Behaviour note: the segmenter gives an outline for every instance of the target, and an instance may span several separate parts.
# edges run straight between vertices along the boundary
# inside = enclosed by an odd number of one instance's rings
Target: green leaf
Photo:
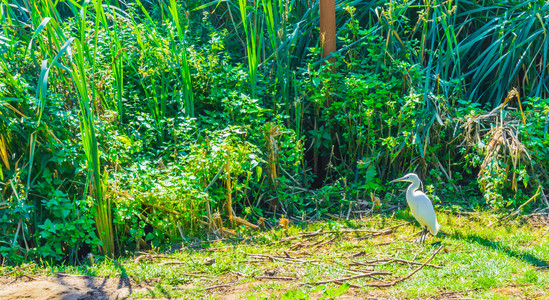
[[[262,174],[262,168],[260,166],[256,166],[257,180],[257,182],[259,182],[261,178]]]

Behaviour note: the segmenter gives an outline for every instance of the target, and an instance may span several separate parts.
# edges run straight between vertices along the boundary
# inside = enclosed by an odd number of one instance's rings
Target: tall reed
[[[257,89],[258,71],[263,41],[262,36],[263,26],[262,28],[262,23],[257,13],[257,6],[253,7],[253,12],[248,17],[248,7],[247,0],[238,0],[238,2],[242,24],[245,32],[246,42],[246,53],[248,64],[248,70],[250,75],[251,93],[252,97],[257,97]]]
[[[185,111],[187,116],[194,117],[194,101],[192,89],[192,85],[189,64],[186,52],[185,43],[185,37],[179,17],[179,10],[175,0],[170,0],[170,4],[168,8],[173,24],[176,28],[178,43],[176,43],[176,38],[172,31],[169,32],[172,40],[172,53],[175,61],[179,66],[181,74],[183,91],[182,91]],[[181,56],[179,60],[179,52]]]
[[[85,60],[81,45],[79,40],[75,40],[75,49],[76,54],[72,68],[72,81],[78,92],[77,96],[80,109],[80,116],[82,140],[87,160],[88,168],[90,172],[88,176],[92,184],[92,191],[95,201],[96,214],[95,218],[97,230],[102,243],[103,253],[108,256],[114,255],[114,241],[112,223],[111,199],[105,196],[105,192],[106,186],[105,182],[108,177],[108,172],[102,173],[95,127],[95,118],[94,113],[90,106],[91,101],[87,78]],[[73,42],[71,37],[67,43]]]

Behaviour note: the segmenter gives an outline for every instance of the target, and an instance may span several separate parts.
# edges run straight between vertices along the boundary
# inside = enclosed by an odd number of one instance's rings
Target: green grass
[[[538,227],[524,222],[515,221],[495,226],[496,216],[486,213],[476,213],[465,216],[437,214],[445,234],[434,238],[430,237],[425,245],[413,244],[414,234],[419,228],[413,223],[396,228],[393,233],[365,239],[358,239],[364,232],[343,233],[344,230],[381,230],[410,220],[410,216],[403,211],[391,216],[375,216],[357,220],[328,221],[305,225],[291,226],[287,231],[280,229],[245,237],[239,242],[218,242],[210,244],[201,244],[202,248],[188,248],[148,260],[144,255],[137,263],[135,257],[122,258],[116,261],[106,260],[93,266],[64,267],[58,266],[47,270],[51,275],[60,272],[114,277],[128,276],[136,283],[147,284],[150,288],[132,295],[137,298],[172,297],[217,299],[222,295],[235,294],[244,299],[280,298],[284,294],[316,297],[335,291],[338,287],[333,283],[319,287],[308,283],[356,275],[359,270],[365,271],[364,266],[354,266],[351,272],[350,262],[364,262],[385,258],[396,258],[424,263],[441,245],[443,248],[430,263],[441,268],[426,266],[407,279],[391,287],[383,288],[372,287],[350,288],[348,294],[359,298],[368,295],[403,298],[440,296],[445,292],[462,292],[456,296],[488,299],[515,298],[519,295],[534,297],[548,296],[549,274],[546,269],[535,269],[549,264],[549,237],[545,226]],[[306,246],[300,249],[291,250],[301,239],[280,243],[281,238],[298,235],[301,231],[315,231],[321,228],[325,231],[336,231],[340,233],[319,235],[308,240],[312,244],[322,241],[334,240],[317,248]],[[411,273],[418,265],[390,263],[376,266],[374,270],[392,272],[387,276],[379,276],[386,282]],[[284,251],[303,262],[291,263],[287,261],[262,259],[255,255],[285,256]],[[361,286],[373,282],[370,277],[349,281],[352,285]],[[293,277],[297,280],[259,279],[260,276]],[[204,289],[228,283],[236,283],[230,288]],[[5,273],[11,269],[3,268],[0,272]]]

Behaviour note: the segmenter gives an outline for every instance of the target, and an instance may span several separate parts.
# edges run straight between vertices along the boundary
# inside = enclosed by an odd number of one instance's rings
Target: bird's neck
[[[410,186],[408,187],[407,191],[407,195],[413,196],[415,190],[417,190],[419,188],[420,184],[419,182],[412,182]]]

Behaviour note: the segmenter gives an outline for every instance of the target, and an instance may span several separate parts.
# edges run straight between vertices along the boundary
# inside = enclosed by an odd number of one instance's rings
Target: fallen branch
[[[428,264],[439,252],[443,249],[444,245],[441,245],[433,254],[433,255],[420,266],[413,271],[411,273],[404,277],[399,278],[391,282],[387,283],[376,282],[372,283],[367,283],[366,286],[375,287],[388,287],[393,286],[411,277],[412,276]]]
[[[390,275],[393,273],[388,272],[374,271],[376,272],[363,273],[358,275],[342,278],[335,279],[322,281],[310,283],[303,283],[305,284],[318,285],[335,282],[343,282],[347,281],[361,278],[366,277],[370,277],[376,275]]]
[[[251,223],[244,219],[239,217],[233,216],[229,216],[230,221],[232,221],[238,224],[243,225],[256,230],[259,230],[259,226],[256,225]]]

